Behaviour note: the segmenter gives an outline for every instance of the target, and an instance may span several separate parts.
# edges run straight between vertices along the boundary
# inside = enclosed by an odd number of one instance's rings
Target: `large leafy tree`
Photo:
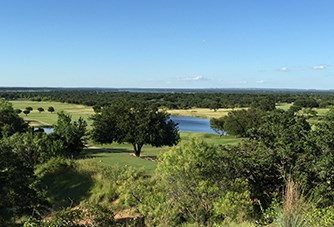
[[[258,127],[262,121],[262,119],[261,118],[267,113],[262,110],[255,108],[251,108],[247,110],[243,109],[244,110],[237,110],[229,112],[227,116],[225,117],[224,118],[224,130],[226,130],[228,134],[237,135],[243,137],[249,137],[251,134],[251,130],[254,128]]]
[[[18,132],[22,132],[27,130],[28,126],[24,121],[22,118],[20,118],[13,108],[11,103],[8,102],[3,99],[0,99],[0,138],[13,135],[14,133]]]
[[[220,135],[224,135],[225,131],[224,130],[224,118],[211,118],[210,121],[210,126],[214,131]]]
[[[81,152],[83,147],[84,147],[87,123],[81,117],[76,121],[72,121],[71,116],[62,112],[58,112],[58,118],[57,123],[54,127],[54,132],[50,136],[52,137],[49,139],[61,140],[63,144],[62,155],[66,157],[75,157]]]
[[[145,105],[144,103],[138,103],[120,102],[103,108],[100,112],[92,116],[93,123],[92,138],[98,142],[104,143],[119,142],[117,143],[127,142],[133,145],[134,151],[136,156],[140,156],[143,145],[148,144],[158,147],[165,145],[171,146],[177,144],[180,139],[176,123],[169,119],[169,114],[164,111],[160,111],[154,107]]]

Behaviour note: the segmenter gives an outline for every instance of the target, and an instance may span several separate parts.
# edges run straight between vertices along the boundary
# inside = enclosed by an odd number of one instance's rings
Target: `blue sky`
[[[56,87],[175,88],[277,88],[330,89],[334,88],[334,15],[334,0],[297,0],[293,1],[281,0],[200,0],[97,0],[1,0],[0,5],[0,86],[43,86]]]

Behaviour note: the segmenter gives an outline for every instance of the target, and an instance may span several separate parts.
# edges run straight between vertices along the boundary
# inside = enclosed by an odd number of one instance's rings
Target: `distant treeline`
[[[127,91],[123,90],[119,91],[114,90],[92,89],[39,89],[35,90],[26,88],[16,89],[2,88],[0,91],[0,97],[9,100],[25,99],[35,101],[55,101],[67,103],[80,104],[91,106],[104,106],[109,105],[114,102],[121,99],[136,101],[141,101],[149,103],[158,107],[165,107],[171,109],[204,108],[216,109],[225,108],[248,107],[255,103],[255,104],[262,100],[269,100],[276,103],[290,103],[297,102],[299,106],[306,107],[327,107],[334,104],[334,91],[312,91],[302,90],[300,91],[290,90],[231,90],[156,90],[149,92],[145,90],[131,90]]]

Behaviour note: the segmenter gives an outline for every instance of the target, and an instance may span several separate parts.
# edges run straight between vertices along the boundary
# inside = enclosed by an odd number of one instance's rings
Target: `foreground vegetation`
[[[218,132],[229,131],[229,136],[212,135],[200,133],[180,133],[181,142],[171,147],[163,146],[165,133],[157,134],[164,131],[145,129],[166,123],[155,121],[158,111],[156,106],[147,104],[138,112],[135,105],[122,102],[122,112],[130,121],[125,121],[112,114],[103,116],[103,109],[110,113],[120,106],[114,106],[94,108],[95,114],[88,126],[84,118],[73,118],[54,104],[57,113],[36,112],[39,106],[46,110],[50,105],[45,106],[21,104],[25,107],[33,107],[29,114],[41,115],[46,114],[55,117],[54,132],[47,134],[41,131],[35,131],[26,124],[10,103],[1,99],[0,108],[0,222],[2,226],[112,226],[116,225],[179,226],[334,226],[333,193],[334,154],[333,150],[334,132],[334,110],[329,108],[322,112],[314,113],[315,108],[320,108],[318,101],[309,98],[297,100],[292,104],[279,104],[279,110],[272,101],[261,97],[247,108],[234,110],[214,121],[212,125]],[[138,157],[131,155],[134,141],[145,144]],[[118,143],[98,144],[117,140],[101,140],[100,135],[119,136]],[[108,129],[112,133],[92,134],[96,130]],[[139,135],[143,133],[153,139],[144,141]],[[106,124],[98,120],[100,117],[108,120]],[[104,127],[99,128],[96,122],[103,123]],[[165,112],[161,112],[161,118],[165,119]],[[220,111],[212,109],[212,113]]]

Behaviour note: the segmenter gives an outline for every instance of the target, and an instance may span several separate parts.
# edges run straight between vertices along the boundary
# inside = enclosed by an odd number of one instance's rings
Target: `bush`
[[[317,208],[314,206],[312,210],[308,215],[306,219],[307,219],[307,221],[311,226],[315,226],[330,227],[334,226],[334,209],[333,207]]]
[[[54,157],[45,163],[38,166],[35,173],[40,178],[52,175],[56,175],[61,174],[71,167],[74,167],[74,161],[67,159],[59,157]]]

